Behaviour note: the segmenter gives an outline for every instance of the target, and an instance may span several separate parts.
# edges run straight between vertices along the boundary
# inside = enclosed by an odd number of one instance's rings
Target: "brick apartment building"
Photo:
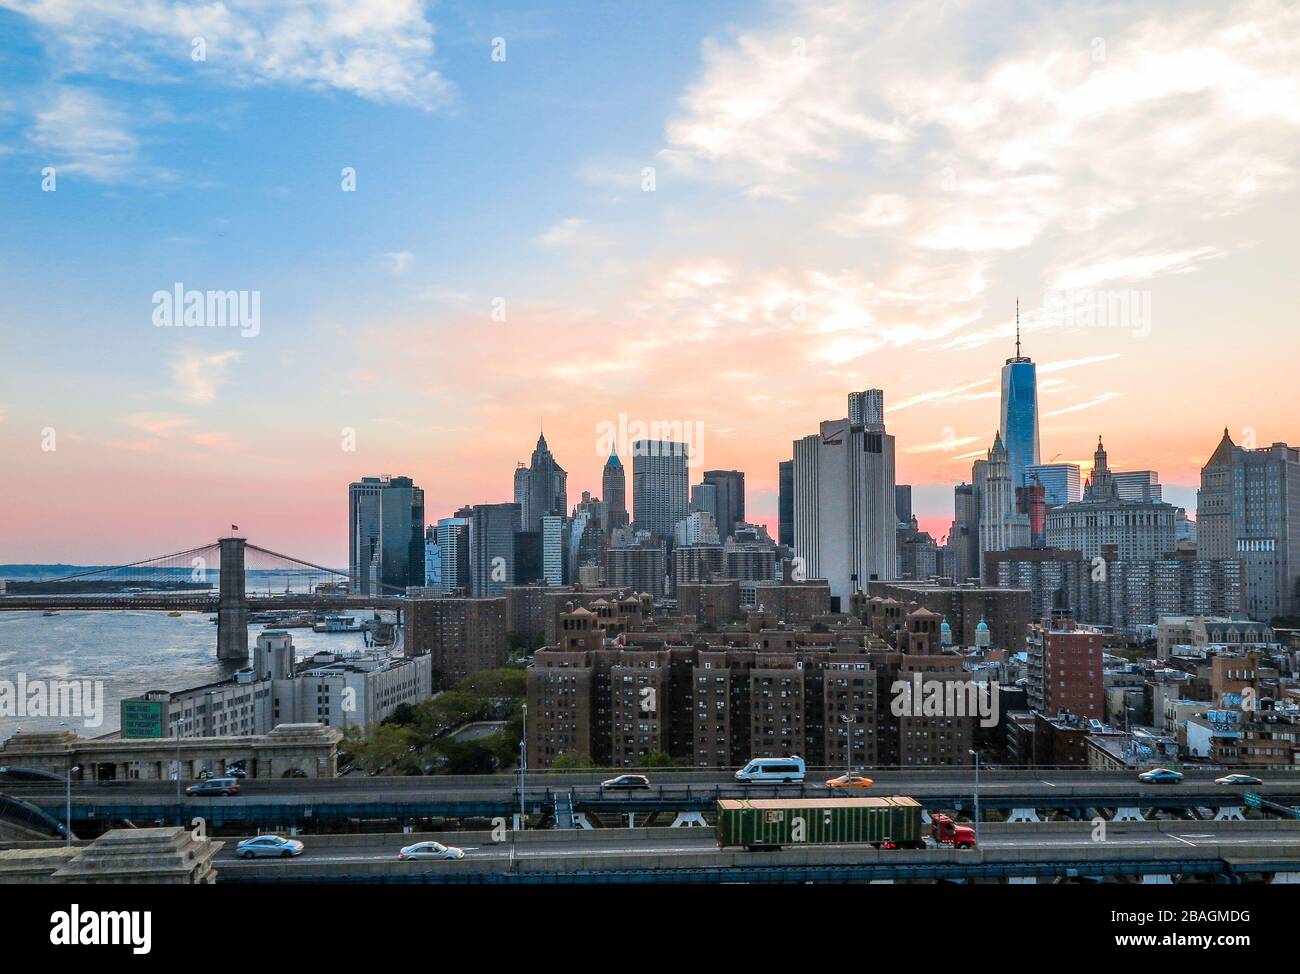
[[[549,767],[561,753],[584,754],[601,766],[638,767],[652,754],[666,754],[697,767],[736,767],[757,756],[803,755],[811,766],[960,766],[968,763],[975,719],[967,716],[894,713],[895,684],[918,675],[922,680],[967,681],[960,657],[939,653],[936,619],[921,610],[908,619],[907,653],[890,648],[866,631],[815,633],[806,629],[734,630],[709,636],[714,642],[675,643],[671,633],[624,633],[615,645],[608,644],[591,610],[577,609],[562,615],[559,645],[539,651],[528,671],[528,759],[531,767]]]
[[[960,586],[900,581],[870,581],[867,592],[855,594],[851,600],[852,612],[869,623],[883,607],[893,605],[899,608],[916,605],[933,612],[949,623],[954,645],[975,645],[977,625],[982,621],[988,625],[991,647],[1018,651],[1022,648],[1026,627],[1037,614],[1031,613],[1029,590],[1021,588]]]
[[[1058,596],[1049,619],[1030,627],[1025,643],[1028,651],[1029,703],[1033,709],[1049,714],[1068,712],[1088,720],[1105,719],[1105,700],[1103,655],[1104,635],[1099,631],[1075,625],[1063,588],[1058,590]]]
[[[408,600],[405,651],[407,656],[432,655],[433,689],[445,688],[467,675],[504,666],[508,659],[506,640],[506,599],[502,597],[490,598],[413,598]]]

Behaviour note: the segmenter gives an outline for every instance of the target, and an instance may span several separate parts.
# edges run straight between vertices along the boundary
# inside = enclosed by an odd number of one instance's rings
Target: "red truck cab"
[[[975,832],[971,827],[955,823],[951,818],[943,814],[933,814],[931,818],[930,830],[932,839],[941,844],[950,845],[957,849],[970,848],[974,849],[976,845]]]

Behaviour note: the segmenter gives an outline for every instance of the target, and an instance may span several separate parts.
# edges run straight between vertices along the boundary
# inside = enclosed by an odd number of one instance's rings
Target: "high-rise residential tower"
[[[633,513],[636,530],[656,532],[661,538],[670,538],[677,522],[689,513],[689,444],[665,440],[637,440],[632,443],[633,461]]]
[[[425,569],[424,540],[424,492],[408,477],[363,477],[349,486],[349,570],[352,592],[359,594],[397,593],[409,586],[423,586]]]
[[[568,569],[568,518],[561,514],[549,514],[542,517],[540,533],[541,537],[541,570],[542,578],[548,586],[562,586],[570,580]]]
[[[1001,372],[1001,403],[1000,434],[1007,453],[1007,466],[1014,497],[1014,488],[1026,486],[1025,476],[1026,468],[1040,463],[1036,367],[1031,358],[1020,355],[1019,306],[1017,298],[1016,309],[1016,355],[1006,360]]]
[[[845,607],[854,591],[865,590],[868,581],[894,579],[897,574],[894,437],[886,433],[883,421],[883,393],[876,389],[850,396],[850,417],[821,423],[819,432],[794,442],[794,549],[807,578],[827,579],[833,596]],[[863,425],[852,422],[853,416],[867,420]]]
[[[849,393],[849,421],[851,425],[864,427],[876,425],[883,426],[884,420],[883,414],[884,410],[883,390],[877,389]]]

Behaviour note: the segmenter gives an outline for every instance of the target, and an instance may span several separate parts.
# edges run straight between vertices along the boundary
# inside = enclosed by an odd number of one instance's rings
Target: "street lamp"
[[[845,727],[846,757],[846,774],[851,774],[852,770],[852,746],[850,726],[853,724],[854,720],[851,714],[841,714],[840,718]]]
[[[522,726],[520,746],[519,785],[519,829],[526,829],[525,797],[526,771],[526,738],[527,704],[522,704]]]
[[[71,828],[71,793],[72,775],[81,771],[80,766],[74,766],[69,767],[66,779],[66,833],[65,840],[66,844],[70,845],[72,841],[73,835]]]
[[[979,838],[980,824],[979,787],[980,756],[977,750],[972,749],[968,752],[975,757],[975,780],[974,803],[974,823],[976,847],[980,848]]]

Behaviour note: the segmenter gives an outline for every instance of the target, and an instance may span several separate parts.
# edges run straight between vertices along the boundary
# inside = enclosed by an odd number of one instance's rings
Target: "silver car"
[[[464,858],[466,851],[457,847],[448,846],[435,841],[426,841],[403,847],[397,857],[402,860],[415,859],[443,859],[458,860]]]
[[[263,835],[241,841],[237,847],[237,851],[241,858],[248,859],[256,857],[291,857],[299,855],[303,852],[304,846],[302,842],[294,839],[289,839],[275,835]]]

